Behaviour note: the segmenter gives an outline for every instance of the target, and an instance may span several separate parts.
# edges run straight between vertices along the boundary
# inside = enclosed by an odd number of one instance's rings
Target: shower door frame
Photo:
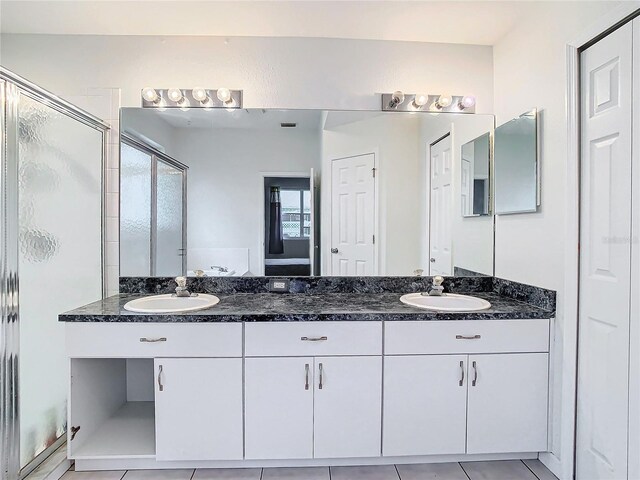
[[[18,168],[19,164],[18,139],[18,107],[20,95],[24,95],[54,110],[102,133],[101,187],[101,265],[102,297],[106,295],[105,243],[106,239],[106,194],[107,142],[110,129],[109,124],[20,76],[0,66],[0,184],[2,191],[0,198],[0,236],[3,246],[0,251],[0,480],[15,480],[24,477],[39,465],[64,442],[65,434],[21,469],[20,462],[20,432],[19,401],[20,397],[19,368],[20,319],[19,310],[18,232],[19,224],[18,195]]]
[[[146,154],[150,155],[151,159],[151,197],[150,252],[150,266],[149,277],[156,277],[157,263],[156,259],[157,247],[157,166],[158,162],[164,163],[180,171],[182,176],[182,245],[180,250],[182,251],[182,275],[187,276],[187,177],[189,167],[172,157],[147,144],[128,134],[120,132],[120,156],[122,153],[122,144],[125,144]],[[121,189],[119,189],[119,195],[121,195]]]

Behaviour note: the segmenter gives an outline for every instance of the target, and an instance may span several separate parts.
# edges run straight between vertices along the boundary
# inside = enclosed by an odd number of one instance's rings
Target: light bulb
[[[413,101],[414,106],[419,108],[425,105],[428,101],[428,96],[423,94],[416,94]]]
[[[160,97],[155,89],[151,87],[146,87],[142,89],[142,98],[146,101],[156,103],[160,98]]]
[[[204,88],[197,87],[192,89],[192,95],[195,100],[199,102],[204,102],[206,101],[208,97],[207,92]]]
[[[220,101],[224,103],[228,103],[231,101],[232,97],[230,90],[227,88],[219,88],[217,91],[217,97]]]
[[[451,95],[447,94],[441,94],[438,99],[438,105],[443,108],[449,107],[452,103],[452,99]]]
[[[463,109],[468,108],[470,108],[474,106],[476,102],[476,100],[474,96],[464,96],[461,102],[460,101],[461,106]]]
[[[179,103],[183,98],[182,90],[173,88],[174,89],[169,89],[167,94],[169,99],[174,102]]]

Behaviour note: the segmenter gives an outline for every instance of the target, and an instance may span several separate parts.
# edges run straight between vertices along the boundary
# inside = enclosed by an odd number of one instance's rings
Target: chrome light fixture
[[[242,90],[232,90],[227,88],[213,89],[208,89],[200,87],[196,87],[192,89],[182,89],[178,88],[164,89],[155,89],[151,87],[146,87],[141,90],[142,107],[149,108],[179,108],[183,109],[194,108],[201,108],[210,109],[214,108],[239,109],[243,107],[243,94]]]
[[[386,93],[382,94],[382,111],[389,111],[416,112],[421,111],[435,113],[445,112],[450,113],[475,113],[476,98],[472,96],[462,96],[446,94],[425,94],[421,93],[415,94],[405,94],[401,91],[397,91],[392,93]]]

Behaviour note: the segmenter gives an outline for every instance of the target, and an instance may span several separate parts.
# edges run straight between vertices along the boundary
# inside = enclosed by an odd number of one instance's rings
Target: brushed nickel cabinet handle
[[[305,364],[305,390],[309,390],[309,364]]]
[[[475,335],[456,335],[455,339],[462,339],[469,340],[480,339],[481,337],[481,335],[477,334]]]
[[[464,361],[460,361],[461,377],[459,381],[459,386],[463,386],[465,377],[464,365]]]
[[[157,379],[159,388],[160,393],[161,392],[164,390],[164,386],[163,386],[161,377],[163,372],[163,366],[161,365],[159,365],[159,370]]]
[[[473,361],[472,364],[472,366],[474,370],[474,377],[472,381],[472,386],[474,386],[475,387],[477,383],[478,373],[476,362],[477,361]]]
[[[309,341],[313,342],[320,341],[324,341],[328,340],[328,337],[327,336],[315,337],[311,337],[303,336],[302,338],[301,336],[301,341]]]
[[[319,363],[319,389],[323,389],[323,364],[321,363]]]
[[[145,343],[151,343],[166,342],[167,340],[167,338],[165,337],[153,338],[144,337],[140,337],[140,342]]]

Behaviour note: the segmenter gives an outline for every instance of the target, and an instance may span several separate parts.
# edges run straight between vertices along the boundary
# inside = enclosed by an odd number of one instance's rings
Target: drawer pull
[[[160,393],[161,392],[164,390],[164,386],[163,386],[161,377],[163,370],[163,366],[161,365],[159,365],[159,370],[157,379],[159,388]]]
[[[478,373],[477,367],[476,365],[476,361],[472,361],[472,366],[474,370],[474,377],[472,381],[472,386],[474,386],[475,387],[477,383]]]
[[[464,366],[464,362],[462,361],[460,361],[461,377],[459,381],[459,386],[463,386],[464,382],[465,375]]]
[[[328,337],[327,336],[315,337],[311,337],[303,336],[302,338],[301,336],[301,341],[312,341],[310,342],[324,341],[328,340]]]
[[[309,364],[305,364],[305,390],[309,390]]]
[[[475,334],[477,335],[456,335],[456,339],[472,340],[481,338],[481,335],[479,334]]]
[[[319,389],[323,389],[323,364],[321,363],[319,363]]]
[[[145,343],[151,343],[166,342],[168,338],[164,337],[154,338],[141,337],[140,340],[140,342]]]

